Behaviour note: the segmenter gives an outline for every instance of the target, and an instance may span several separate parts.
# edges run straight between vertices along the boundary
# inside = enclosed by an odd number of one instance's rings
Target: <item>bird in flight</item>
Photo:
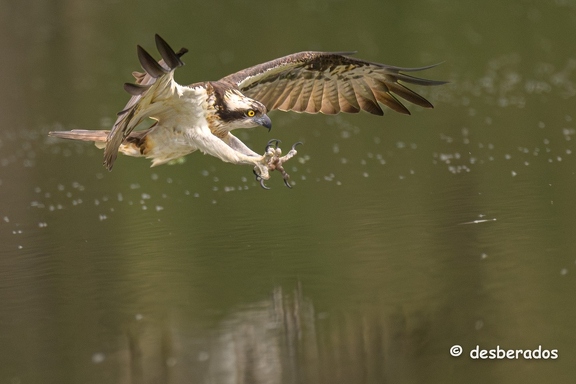
[[[216,81],[201,82],[183,86],[174,81],[174,71],[183,65],[181,58],[188,50],[183,48],[176,52],[160,36],[155,35],[156,45],[163,60],[157,61],[141,46],[137,46],[138,57],[144,72],[132,72],[136,83],[126,83],[123,88],[132,95],[126,106],[120,112],[111,130],[77,130],[48,132],[53,137],[95,142],[98,148],[104,149],[104,166],[111,171],[119,152],[130,156],[151,158],[153,166],[166,163],[199,150],[229,163],[251,165],[256,178],[264,189],[268,189],[264,182],[270,178],[270,172],[276,170],[281,173],[286,186],[290,187],[289,176],[282,165],[296,154],[296,142],[284,156],[278,146],[279,140],[269,140],[262,155],[253,151],[230,132],[235,129],[263,126],[271,130],[272,124],[267,112],[276,110],[315,114],[357,113],[361,110],[377,115],[383,115],[382,105],[404,114],[411,114],[397,97],[425,108],[433,108],[433,104],[401,83],[427,86],[440,85],[446,82],[413,77],[410,73],[434,67],[404,68],[375,63],[350,57],[355,52],[300,52],[247,68]],[[149,118],[155,121],[151,128],[135,130],[138,125]]]

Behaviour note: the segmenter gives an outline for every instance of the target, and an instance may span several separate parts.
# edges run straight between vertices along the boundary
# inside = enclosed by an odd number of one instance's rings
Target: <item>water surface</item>
[[[576,373],[575,305],[576,245],[574,81],[576,16],[573,2],[467,2],[429,1],[413,4],[351,3],[319,0],[311,2],[138,3],[137,7],[109,1],[25,2],[0,4],[2,23],[0,165],[0,382],[13,383],[422,383],[476,383],[570,382]],[[200,154],[189,155],[183,164],[150,168],[147,160],[121,157],[110,174],[101,165],[101,152],[89,144],[60,141],[46,137],[49,129],[107,129],[128,98],[121,86],[138,67],[134,46],[139,43],[154,53],[153,35],[158,32],[177,48],[191,49],[175,78],[182,83],[214,79],[253,64],[301,50],[358,50],[358,57],[404,67],[444,63],[422,75],[452,83],[431,89],[418,89],[437,106],[433,111],[413,107],[410,118],[390,112],[382,118],[368,115],[308,116],[271,112],[274,130],[256,129],[238,134],[250,147],[261,150],[271,137],[282,139],[284,148],[299,140],[305,142],[288,168],[295,183],[290,191],[275,174],[264,192],[253,179],[250,167],[234,166]],[[477,346],[484,349],[558,350],[559,359],[473,360],[468,354]],[[448,353],[453,345],[461,345],[465,353],[456,358]]]

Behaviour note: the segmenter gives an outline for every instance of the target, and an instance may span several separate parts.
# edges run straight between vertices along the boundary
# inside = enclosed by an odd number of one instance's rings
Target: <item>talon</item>
[[[257,173],[255,169],[253,169],[253,172],[256,178],[256,181],[258,181],[263,189],[269,190],[270,188],[266,186],[264,182],[265,182],[264,178],[259,174]]]
[[[269,151],[268,150],[272,145],[272,143],[275,143],[275,148],[277,149],[280,142],[281,144],[281,140],[277,139],[272,139],[270,140],[269,140],[265,148],[265,152]]]
[[[278,165],[277,167],[278,167],[277,169],[282,175],[285,186],[291,189],[292,187],[290,183],[289,184],[290,175],[287,173],[282,165]]]
[[[260,178],[260,181],[259,179],[261,187],[266,190],[270,190],[270,188],[265,185],[264,180],[265,179]]]
[[[303,143],[301,142],[297,142],[293,144],[291,148],[291,150],[295,150],[295,147],[298,145],[303,145]]]

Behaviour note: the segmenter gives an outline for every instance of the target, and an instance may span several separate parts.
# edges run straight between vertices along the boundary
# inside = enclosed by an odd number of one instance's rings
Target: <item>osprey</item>
[[[283,156],[276,139],[269,141],[262,156],[253,151],[230,132],[235,129],[262,126],[271,129],[272,123],[266,112],[273,110],[331,114],[342,112],[357,113],[361,110],[377,115],[383,115],[381,104],[403,114],[410,114],[409,110],[397,99],[395,95],[422,107],[433,108],[432,103],[400,83],[406,83],[427,86],[446,83],[410,76],[407,72],[421,71],[433,67],[403,68],[365,61],[349,57],[355,52],[317,52],[309,51],[293,54],[245,69],[216,81],[199,82],[184,87],[174,81],[174,71],[185,64],[180,59],[187,51],[184,47],[176,53],[159,35],[155,35],[156,45],[162,59],[157,62],[142,46],[137,46],[138,58],[145,73],[133,72],[136,84],[126,83],[123,88],[132,96],[123,110],[118,113],[117,119],[111,130],[78,130],[49,132],[49,135],[61,138],[96,142],[96,147],[104,149],[104,166],[111,171],[119,152],[131,156],[151,158],[153,166],[163,164],[198,150],[230,163],[252,165],[258,182],[266,189],[264,182],[270,178],[269,172],[277,170],[282,174],[285,184],[290,187],[288,174],[282,165],[296,154],[296,144]],[[148,117],[156,122],[146,130],[133,130]]]

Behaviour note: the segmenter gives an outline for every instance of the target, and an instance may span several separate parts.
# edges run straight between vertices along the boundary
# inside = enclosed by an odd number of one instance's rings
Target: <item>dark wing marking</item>
[[[432,108],[432,104],[422,96],[406,87],[402,83],[421,85],[425,86],[445,84],[447,82],[424,79],[412,76],[406,73],[426,70],[436,65],[417,68],[403,68],[365,61],[349,57],[354,52],[315,52],[309,51],[294,54],[248,68],[220,79],[236,86],[243,94],[261,102],[270,110],[293,111],[297,112],[335,114],[341,112],[357,113],[362,110],[378,115],[384,115],[380,103],[400,113],[411,114],[396,96],[423,107]]]
[[[159,35],[155,35],[157,48],[163,59],[158,62],[147,52],[142,47],[137,46],[138,58],[145,73],[133,72],[137,84],[126,83],[123,88],[132,96],[123,110],[118,113],[118,117],[113,127],[107,137],[106,145],[104,153],[104,164],[107,169],[111,170],[118,153],[119,147],[137,125],[144,119],[150,115],[146,113],[146,107],[153,101],[149,99],[147,104],[142,101],[148,98],[152,98],[155,96],[149,94],[150,89],[157,83],[166,83],[172,81],[173,77],[173,71],[184,64],[179,58],[188,51],[184,47],[176,53]]]

